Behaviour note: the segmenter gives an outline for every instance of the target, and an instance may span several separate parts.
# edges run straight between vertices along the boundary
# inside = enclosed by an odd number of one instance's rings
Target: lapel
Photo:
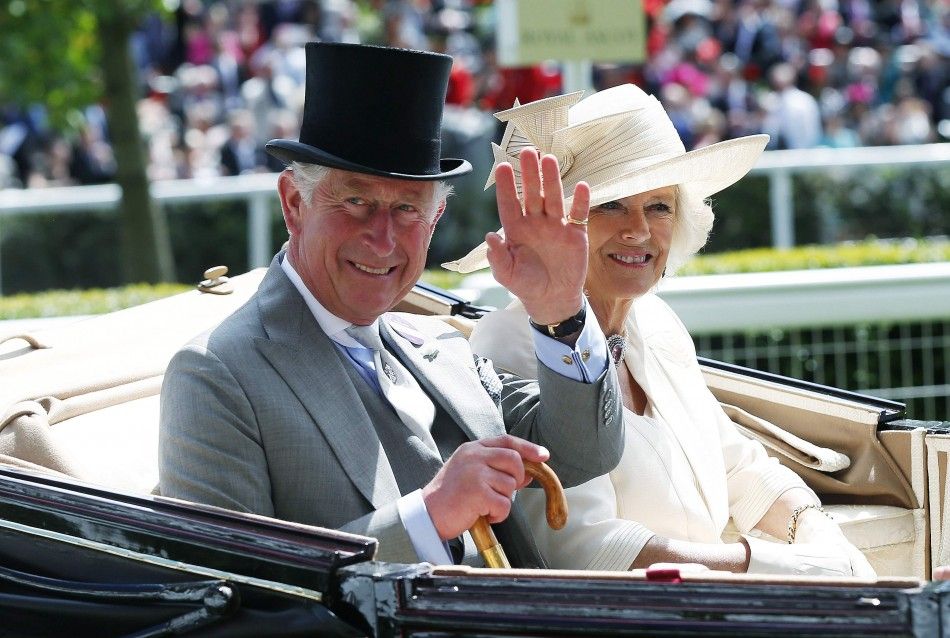
[[[272,263],[260,287],[257,298],[262,323],[268,339],[257,339],[256,345],[304,406],[316,426],[321,430],[347,475],[366,499],[377,509],[397,501],[400,494],[392,469],[368,415],[344,368],[335,346],[321,329],[299,293],[281,269],[277,257]]]
[[[493,403],[480,381],[471,350],[467,342],[454,328],[438,320],[430,320],[424,323],[420,318],[413,320],[403,313],[388,313],[380,319],[380,332],[382,337],[431,397],[438,402],[472,440],[504,434],[505,428],[498,406]]]
[[[681,447],[694,473],[696,488],[702,497],[711,520],[722,528],[729,513],[722,510],[721,503],[728,503],[718,436],[710,437],[706,430],[711,427],[714,435],[719,433],[713,416],[691,411],[691,405],[707,406],[693,386],[690,368],[685,356],[677,358],[674,346],[663,333],[672,330],[666,321],[654,321],[651,299],[641,298],[634,302],[634,311],[628,319],[627,333],[632,336],[633,357],[626,358],[632,364],[631,371],[650,399],[656,412]]]

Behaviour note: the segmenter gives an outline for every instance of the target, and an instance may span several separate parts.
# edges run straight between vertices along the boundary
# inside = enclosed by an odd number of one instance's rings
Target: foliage
[[[916,167],[876,167],[844,168],[795,174],[792,179],[794,230],[797,244],[832,244],[847,241],[858,241],[873,237],[924,237],[946,234],[950,228],[950,172],[935,164]],[[751,175],[712,197],[716,221],[705,251],[712,253],[770,245],[772,241],[770,225],[768,179],[761,175]]]
[[[63,133],[82,126],[81,110],[96,102],[104,105],[117,168],[115,181],[123,189],[119,215],[120,267],[123,281],[168,280],[173,276],[172,250],[163,211],[151,200],[145,169],[146,155],[139,131],[136,108],[140,92],[132,58],[130,40],[133,31],[145,16],[162,8],[161,0],[8,0],[0,6],[0,60],[0,95],[49,119],[50,131]]]
[[[0,0],[0,61],[0,95],[21,105],[42,104],[53,128],[61,131],[77,127],[80,108],[98,102],[102,91],[99,63],[101,44],[97,31],[99,18],[123,15],[134,21],[151,11],[159,11],[164,5],[158,0]]]

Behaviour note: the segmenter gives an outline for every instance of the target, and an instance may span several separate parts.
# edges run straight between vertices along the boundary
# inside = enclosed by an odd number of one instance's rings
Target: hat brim
[[[673,157],[591,187],[591,207],[604,203],[667,186],[678,185],[687,189],[694,198],[705,199],[735,183],[750,171],[769,141],[769,135],[759,134],[720,142]],[[567,197],[566,202],[570,203],[573,197]]]
[[[355,172],[392,178],[419,181],[433,181],[454,178],[470,173],[473,169],[471,164],[467,160],[446,158],[440,160],[440,172],[429,174],[415,174],[387,171],[355,163],[326,152],[318,148],[292,140],[282,139],[276,139],[268,142],[265,146],[266,152],[288,165],[292,162],[310,163]]]
[[[724,141],[667,159],[591,187],[591,207],[663,187],[677,185],[688,190],[693,199],[705,199],[735,183],[750,171],[769,141],[769,136],[762,134]],[[460,259],[442,264],[443,268],[462,273],[469,273],[488,267],[487,254],[487,244],[482,243]],[[565,206],[569,207],[574,196],[565,199]]]

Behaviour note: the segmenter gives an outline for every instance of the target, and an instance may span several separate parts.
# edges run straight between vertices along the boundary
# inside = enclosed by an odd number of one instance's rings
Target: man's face
[[[286,224],[291,236],[288,251],[292,264],[315,297],[334,315],[358,325],[367,325],[397,304],[411,289],[422,273],[432,232],[444,208],[444,202],[434,201],[435,182],[399,180],[334,169],[315,187],[310,201],[304,201],[289,170],[281,174],[278,188],[281,196]]]

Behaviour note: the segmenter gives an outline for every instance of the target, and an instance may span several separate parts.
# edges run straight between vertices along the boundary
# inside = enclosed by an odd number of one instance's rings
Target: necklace
[[[619,366],[623,359],[627,343],[625,336],[621,334],[611,334],[607,339],[608,352],[615,366]]]

